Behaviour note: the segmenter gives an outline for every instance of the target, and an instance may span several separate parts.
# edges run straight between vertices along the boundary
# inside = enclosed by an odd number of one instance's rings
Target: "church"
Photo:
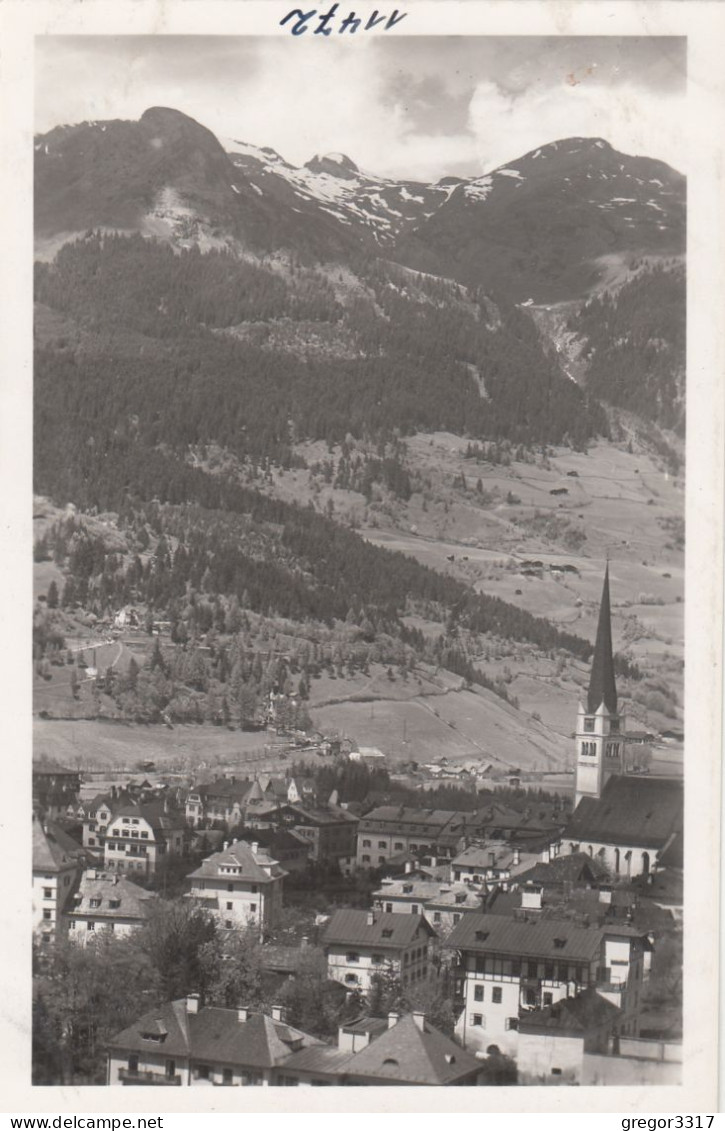
[[[608,564],[605,574],[587,701],[579,704],[576,729],[575,809],[561,840],[560,853],[585,852],[603,864],[614,877],[628,878],[653,873],[670,845],[683,833],[683,783],[681,778],[629,775],[625,771],[625,721],[619,710],[613,658]]]

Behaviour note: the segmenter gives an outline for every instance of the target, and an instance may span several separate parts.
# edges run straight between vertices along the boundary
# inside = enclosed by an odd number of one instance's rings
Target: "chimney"
[[[413,862],[409,860],[405,862],[405,874],[410,874],[413,870]]]
[[[197,1014],[199,1009],[200,999],[200,995],[197,993],[187,995],[186,1000],[186,1012],[190,1015]]]
[[[274,1005],[271,1010],[272,1020],[276,1022],[284,1022],[284,1010],[282,1006],[278,1005]]]
[[[232,841],[232,845],[236,845],[238,838],[234,837]]]
[[[421,1032],[425,1032],[425,1013],[421,1011],[413,1011],[412,1015],[414,1023]]]
[[[400,1015],[396,1012],[392,1011],[388,1013],[388,1029],[392,1029],[397,1023],[400,1019]]]
[[[301,937],[300,949],[306,949],[309,945],[309,937],[305,935]]]
[[[496,856],[495,851],[489,851],[489,866],[494,867],[496,863]]]
[[[515,847],[513,854],[513,865],[517,867],[520,863],[520,847]]]
[[[430,861],[430,865],[432,868],[436,868],[438,863],[437,858],[436,856],[431,856]]]
[[[525,909],[530,909],[541,910],[542,906],[542,887],[528,884],[521,890],[521,907]]]
[[[258,855],[259,849],[259,843],[257,842],[252,842],[251,847],[252,854],[255,856]]]
[[[89,869],[86,873],[86,878],[89,880],[96,880],[97,876],[95,869]]]
[[[366,921],[368,926],[374,925],[375,921],[375,912],[373,908],[367,912],[367,917]]]
[[[249,1009],[245,1006],[240,1006],[237,1011],[238,1020],[240,1023],[244,1023],[248,1020],[249,1016]]]
[[[227,851],[229,847],[229,843],[228,841],[224,841],[223,844],[223,851]]]

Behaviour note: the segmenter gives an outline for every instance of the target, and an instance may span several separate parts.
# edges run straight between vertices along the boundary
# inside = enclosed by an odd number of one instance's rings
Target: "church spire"
[[[614,671],[612,643],[608,562],[607,564],[604,581],[587,702],[588,714],[594,714],[603,702],[608,712],[615,716],[617,712],[617,695]]]

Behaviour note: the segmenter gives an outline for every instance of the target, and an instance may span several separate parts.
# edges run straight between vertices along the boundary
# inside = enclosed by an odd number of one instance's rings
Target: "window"
[[[386,849],[387,847],[387,841],[378,841],[378,848],[382,849]]]
[[[95,897],[90,899],[89,904],[91,908],[99,908],[102,902],[100,898]]]
[[[393,930],[389,928],[387,928],[382,931],[382,937],[385,938],[392,938],[393,934]]]
[[[581,745],[581,751],[582,755],[587,756],[596,756],[596,743],[594,742],[583,741]]]
[[[69,929],[71,930],[75,930],[76,926],[76,924],[75,920],[70,920],[69,925]]]
[[[233,1070],[230,1068],[225,1068],[223,1071],[223,1083],[226,1085],[231,1085],[233,1082]]]
[[[525,1005],[531,1007],[535,1007],[537,1003],[536,996],[536,991],[533,989],[525,989]]]
[[[368,855],[363,855],[362,858],[363,863],[369,863],[370,861],[370,856]]]
[[[95,838],[93,837],[89,837],[88,840],[88,845],[91,846],[95,846],[96,842]]]
[[[233,908],[233,903],[231,902],[226,902],[226,910],[230,912]]]
[[[356,952],[348,952],[346,956],[346,961],[349,963],[358,963],[360,960],[360,955]]]
[[[419,910],[419,905],[417,904],[412,904],[411,910],[413,915],[418,914]]]
[[[483,1016],[477,1013],[471,1014],[471,1025],[475,1027],[483,1027]]]
[[[350,984],[357,984],[358,980],[357,975],[353,973],[348,973],[345,977],[345,983]]]
[[[404,849],[404,843],[402,842],[395,842],[394,845],[394,849],[399,851]]]
[[[251,886],[251,890],[252,894],[257,894],[258,892],[258,885],[254,884]]]
[[[110,851],[114,851],[116,846],[114,842],[107,842],[107,849]]]
[[[378,855],[378,863],[380,864],[384,864],[386,860],[385,856],[380,855],[379,857]]]
[[[546,1007],[553,1005],[553,994],[550,992],[543,992],[543,1006]]]
[[[257,911],[257,903],[253,903],[251,904],[250,905],[250,912],[252,913],[256,913]]]
[[[493,1003],[500,1004],[502,1001],[502,987],[494,987],[492,990],[492,999]]]
[[[43,888],[43,898],[47,899],[51,899],[53,896],[53,890],[50,888]]]
[[[234,889],[234,887],[233,883],[228,883],[227,886],[227,891],[231,893]]]
[[[440,925],[441,921],[441,913],[437,911],[434,914],[433,918],[434,924]]]
[[[547,980],[553,980],[554,976],[554,963],[547,962],[544,966],[544,978]]]
[[[199,1065],[197,1069],[197,1078],[209,1080],[210,1076],[210,1065]]]
[[[137,1073],[139,1064],[139,1058],[137,1054],[131,1054],[128,1059],[128,1071],[131,1073]]]
[[[44,909],[43,912],[43,919],[46,920],[50,920],[52,916],[52,913],[50,909]]]
[[[484,999],[484,986],[480,985],[476,985],[474,989],[474,1000],[477,1002],[482,1002]]]
[[[562,1069],[558,1067],[552,1067],[551,1072],[552,1075],[557,1076],[561,1076],[562,1074]]]
[[[505,1019],[505,1030],[518,1030],[519,1025],[519,1021],[518,1017],[510,1017]]]
[[[228,919],[227,919],[224,924],[226,929],[232,929],[233,925],[232,920]]]
[[[592,717],[587,717],[584,721],[584,733],[593,733],[595,729],[595,719]]]
[[[362,843],[363,847],[368,848],[372,847],[371,846],[371,840],[367,839],[364,839]]]
[[[454,913],[453,916],[453,923],[455,924],[459,922],[461,918],[461,917],[460,913]]]
[[[148,839],[149,835],[148,832],[142,831],[141,830],[141,834],[140,834],[142,839]]]
[[[87,931],[90,932],[95,932],[96,926],[95,922],[93,921],[88,921],[87,924]]]
[[[125,824],[129,824],[129,818],[127,817],[123,817],[122,819],[122,823]]]
[[[392,903],[387,902],[389,903],[386,903],[385,908],[386,913],[392,913],[393,911],[393,907]]]
[[[175,1060],[166,1060],[166,1073],[167,1077],[172,1077],[175,1075],[176,1067]]]
[[[380,954],[374,954],[372,957],[372,963],[375,965],[380,965],[384,963],[384,956]]]
[[[139,831],[137,830],[132,830],[131,833],[131,837],[134,838],[138,839],[139,837]]]

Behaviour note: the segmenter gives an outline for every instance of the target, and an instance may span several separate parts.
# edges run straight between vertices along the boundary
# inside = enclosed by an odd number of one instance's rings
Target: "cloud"
[[[585,75],[580,79],[575,72],[558,84],[549,86],[534,84],[519,96],[505,92],[495,83],[486,80],[477,85],[469,106],[469,124],[475,136],[477,155],[483,169],[488,170],[550,141],[573,136],[602,137],[623,153],[655,157],[680,168],[684,167],[687,144],[684,97],[676,91],[653,91],[630,82],[606,86]]]

